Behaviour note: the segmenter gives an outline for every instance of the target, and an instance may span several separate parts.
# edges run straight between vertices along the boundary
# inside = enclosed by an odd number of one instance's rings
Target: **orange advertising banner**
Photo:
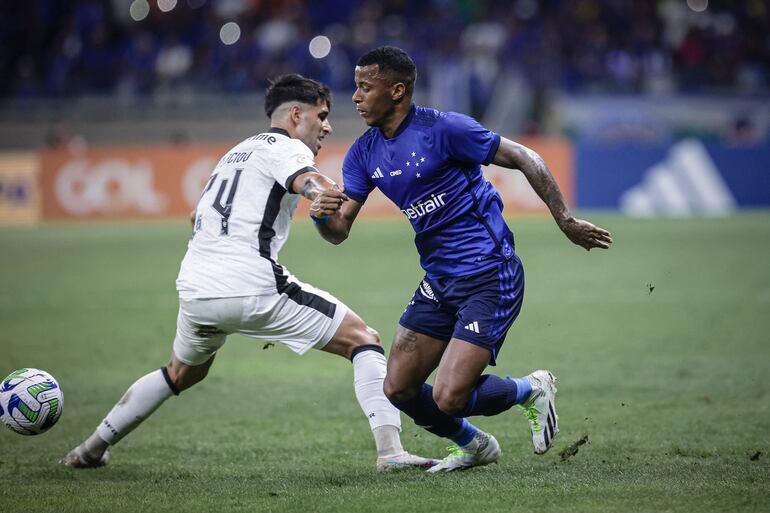
[[[65,150],[42,150],[40,154],[42,213],[44,219],[132,219],[187,216],[195,206],[208,178],[219,160],[229,149],[229,145],[201,145],[129,146],[91,148],[75,154]],[[503,198],[506,214],[548,212],[521,173],[492,165],[484,169],[484,174],[495,186]],[[569,204],[573,201],[573,162],[571,145],[564,140],[535,138],[518,140],[539,153],[553,172]],[[341,165],[351,141],[325,143],[317,159],[318,168],[337,182],[341,182]],[[400,210],[376,190],[370,195],[361,216],[401,216]],[[310,202],[301,201],[298,214],[306,213]]]
[[[0,157],[0,225],[26,225],[35,224],[40,218],[40,205],[38,181],[38,155],[33,152],[1,152]]]
[[[90,148],[75,155],[65,150],[42,150],[41,157],[42,214],[45,219],[114,219],[186,216],[197,202],[206,180],[221,156],[229,147],[221,145],[197,146],[130,146]]]

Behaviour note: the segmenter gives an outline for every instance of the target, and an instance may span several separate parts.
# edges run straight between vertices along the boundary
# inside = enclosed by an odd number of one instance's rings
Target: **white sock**
[[[401,443],[399,430],[396,426],[385,425],[372,429],[378,453],[378,457],[391,457],[405,452]]]
[[[150,373],[137,380],[126,392],[119,402],[114,406],[96,430],[96,434],[108,444],[113,445],[119,441],[134,429],[151,414],[167,399],[174,393],[163,374],[164,368]]]
[[[109,446],[109,444],[100,437],[97,430],[82,444],[86,452],[92,459],[97,460],[102,456]]]
[[[401,445],[399,433],[401,428],[400,413],[384,395],[383,387],[386,370],[386,360],[384,355],[374,350],[365,350],[358,353],[353,357],[354,383],[355,394],[360,405],[370,424],[377,446],[378,456],[390,456],[404,451]]]

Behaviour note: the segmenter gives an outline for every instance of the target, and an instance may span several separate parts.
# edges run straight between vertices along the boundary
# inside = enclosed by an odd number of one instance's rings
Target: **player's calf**
[[[91,436],[83,443],[68,453],[60,462],[65,465],[75,468],[90,468],[106,465],[109,460],[109,454],[107,447],[115,444],[130,433],[158,408],[164,402],[173,395],[178,395],[179,391],[170,376],[167,368],[163,367],[142,377],[132,384],[123,396],[102,421]]]

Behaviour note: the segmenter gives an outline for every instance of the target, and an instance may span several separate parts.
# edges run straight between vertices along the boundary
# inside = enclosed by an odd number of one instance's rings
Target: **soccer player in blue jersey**
[[[346,239],[358,212],[375,186],[397,205],[416,231],[415,241],[425,275],[400,319],[390,355],[384,389],[391,402],[429,432],[451,439],[458,446],[430,472],[451,471],[495,462],[502,451],[492,434],[484,433],[465,419],[477,415],[493,416],[521,404],[529,421],[535,452],[542,455],[550,448],[559,430],[555,407],[556,378],[545,369],[517,379],[482,373],[488,365],[494,365],[508,330],[520,312],[524,289],[523,267],[516,253],[513,234],[504,221],[501,197],[484,177],[479,166],[492,163],[521,171],[548,208],[562,232],[574,243],[586,249],[608,248],[612,241],[610,232],[572,216],[548,167],[535,151],[493,133],[468,116],[414,105],[411,100],[416,77],[415,64],[403,50],[383,46],[361,56],[354,71],[356,89],[352,99],[369,128],[350,148],[343,163],[344,192],[331,190],[315,198],[310,214],[324,239],[336,244]],[[433,387],[425,382],[435,369],[437,373]]]

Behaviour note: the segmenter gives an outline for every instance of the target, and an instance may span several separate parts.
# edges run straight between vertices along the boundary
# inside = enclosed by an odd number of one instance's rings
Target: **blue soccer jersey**
[[[413,105],[409,113],[392,138],[386,139],[378,128],[371,128],[357,139],[346,155],[343,165],[343,177],[346,195],[362,204],[376,186],[400,208],[415,230],[415,243],[420,256],[420,262],[428,277],[463,276],[478,273],[511,258],[514,251],[513,235],[502,217],[503,204],[499,194],[483,176],[480,165],[487,165],[493,160],[500,143],[500,136],[484,127],[468,116]]]

